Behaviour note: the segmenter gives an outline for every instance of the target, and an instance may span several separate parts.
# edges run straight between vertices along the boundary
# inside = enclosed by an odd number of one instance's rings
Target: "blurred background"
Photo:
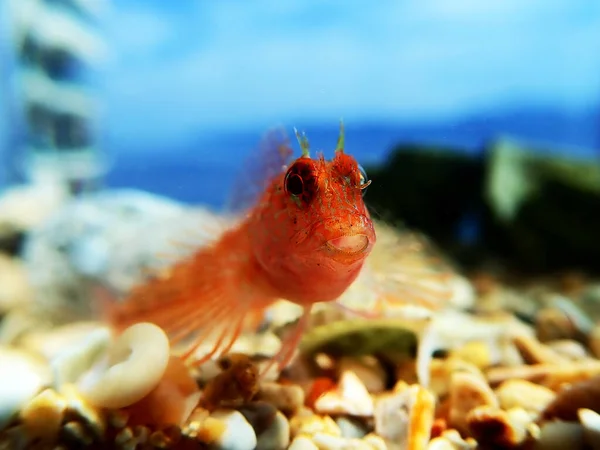
[[[420,228],[441,243],[482,241],[481,229],[489,230],[497,247],[547,234],[544,242],[586,233],[577,227],[596,226],[599,213],[600,173],[597,167],[600,145],[600,1],[547,0],[484,2],[478,0],[272,1],[143,0],[4,0],[1,7],[0,100],[6,120],[0,121],[1,181],[6,186],[24,179],[65,177],[74,191],[107,187],[134,187],[186,202],[220,208],[226,203],[232,184],[266,130],[277,125],[306,131],[313,147],[332,154],[340,118],[345,119],[347,148],[369,171],[374,180],[368,196],[376,214]],[[542,189],[531,180],[561,189],[547,191],[556,209],[549,208],[544,196],[538,195],[531,216],[523,213],[523,199]],[[583,249],[600,244],[580,241],[568,264],[597,261],[598,252],[582,257]],[[522,233],[497,233],[509,220],[513,224],[523,218],[529,228]],[[568,222],[567,231],[545,230],[540,224]],[[540,247],[522,244],[520,252],[540,252]],[[578,211],[564,211],[577,203]],[[551,258],[544,250],[541,260]]]

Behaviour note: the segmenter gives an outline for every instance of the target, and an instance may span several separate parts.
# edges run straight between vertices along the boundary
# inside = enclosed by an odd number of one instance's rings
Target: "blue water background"
[[[264,133],[271,126],[284,125],[290,134],[294,126],[306,132],[314,148],[331,152],[337,138],[339,118],[345,118],[348,148],[363,164],[382,162],[395,144],[412,142],[456,147],[477,156],[488,140],[502,134],[514,137],[543,151],[596,158],[600,149],[600,0],[546,0],[486,2],[479,0],[394,0],[366,1],[270,0],[219,2],[212,0],[123,0],[109,3],[99,28],[109,51],[96,76],[96,93],[102,106],[99,118],[100,148],[111,164],[105,181],[109,187],[136,187],[191,203],[221,207],[229,194],[232,182]],[[0,128],[0,152],[11,152],[5,137],[13,131],[5,122]],[[1,45],[0,59],[10,50],[8,45]],[[59,9],[64,2],[47,1]],[[7,98],[0,87],[0,102]]]
[[[393,148],[399,144],[430,144],[478,157],[485,152],[486,145],[494,139],[506,136],[517,137],[534,152],[600,160],[600,112],[593,111],[579,116],[566,116],[559,113],[552,114],[545,111],[524,111],[494,115],[490,113],[456,122],[442,122],[438,124],[386,124],[354,123],[346,124],[346,149],[364,165],[383,164]],[[137,187],[193,204],[203,204],[219,209],[228,201],[235,177],[244,170],[248,159],[255,157],[257,145],[265,130],[259,128],[252,130],[223,132],[191,138],[187,141],[147,149],[151,158],[141,158],[140,153],[127,148],[119,148],[118,142],[109,147],[111,163],[106,182],[110,187]],[[305,130],[314,150],[323,151],[326,156],[331,156],[338,134],[337,122],[327,123],[300,123],[284,124],[298,153],[299,148],[291,133],[294,125]]]

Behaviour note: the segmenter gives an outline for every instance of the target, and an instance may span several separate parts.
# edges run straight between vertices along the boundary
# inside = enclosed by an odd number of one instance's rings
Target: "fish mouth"
[[[340,237],[329,240],[324,244],[328,249],[338,253],[350,256],[361,254],[369,247],[369,239],[367,235],[363,234],[354,234],[352,235],[344,235]]]

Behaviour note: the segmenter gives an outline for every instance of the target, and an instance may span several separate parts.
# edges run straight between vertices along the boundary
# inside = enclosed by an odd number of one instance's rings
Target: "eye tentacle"
[[[364,196],[366,192],[367,187],[372,183],[372,180],[369,180],[366,173],[365,169],[360,165],[358,165],[358,167],[360,175],[360,183],[358,187],[362,192],[363,197]]]
[[[345,140],[345,132],[344,128],[343,119],[340,119],[340,128],[339,135],[335,151],[337,153],[342,153],[344,152]]]
[[[297,139],[302,151],[302,156],[310,158],[310,145],[305,133],[303,131],[301,136],[300,134],[296,128],[294,128],[294,131]]]
[[[372,181],[373,180],[368,180],[365,182],[358,186],[360,190],[365,190],[370,184],[371,186]]]

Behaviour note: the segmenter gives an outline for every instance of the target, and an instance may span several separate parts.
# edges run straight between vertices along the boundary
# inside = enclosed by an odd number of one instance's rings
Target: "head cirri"
[[[272,180],[249,219],[249,234],[254,255],[270,282],[282,297],[300,304],[334,300],[341,295],[357,276],[376,239],[372,221],[363,199],[364,192],[370,183],[365,173],[354,158],[344,152],[344,129],[341,123],[339,138],[333,159],[327,160],[321,155],[315,159],[310,157],[309,144],[305,135],[296,134],[303,154]]]

